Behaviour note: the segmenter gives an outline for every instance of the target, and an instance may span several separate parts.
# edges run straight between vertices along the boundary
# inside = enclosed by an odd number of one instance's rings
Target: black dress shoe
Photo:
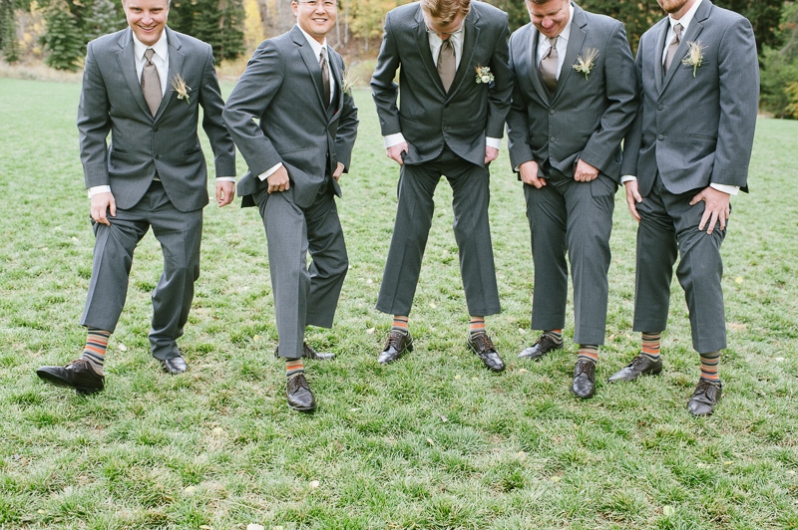
[[[662,369],[662,361],[660,357],[656,360],[651,360],[648,356],[640,354],[630,363],[625,367],[611,376],[608,380],[611,384],[620,381],[631,381],[642,375],[657,375],[661,373]]]
[[[714,407],[721,397],[722,393],[722,383],[714,383],[701,379],[696,388],[688,403],[688,409],[693,415],[698,417],[711,415],[714,411]]]
[[[379,356],[378,361],[382,364],[387,364],[398,360],[404,353],[413,351],[413,340],[409,332],[403,333],[396,331],[392,331],[388,334],[384,348]]]
[[[570,389],[573,394],[582,399],[592,398],[595,393],[595,365],[597,364],[586,359],[577,360],[574,370],[574,378]]]
[[[176,375],[185,372],[187,369],[187,364],[185,360],[182,356],[178,356],[173,358],[163,360],[159,360],[164,371],[172,375]]]
[[[335,353],[321,353],[317,352],[310,346],[305,342],[303,342],[303,349],[302,358],[314,360],[330,360],[335,358]],[[275,358],[279,358],[279,343],[275,351]]]
[[[104,387],[104,376],[96,372],[91,363],[84,359],[78,359],[72,361],[64,367],[54,366],[45,366],[41,367],[36,370],[37,375],[42,379],[58,386],[73,387],[77,393],[85,395],[101,391]]]
[[[474,353],[478,355],[486,367],[492,371],[496,372],[500,372],[505,369],[505,365],[495,348],[490,338],[483,332],[473,336],[469,336],[468,345]]]
[[[539,360],[544,355],[550,351],[557,349],[561,349],[563,346],[562,342],[558,343],[548,335],[542,334],[532,346],[525,349],[517,356],[520,358],[527,358],[535,360]]]
[[[310,389],[306,379],[303,373],[299,373],[289,378],[287,382],[287,398],[289,407],[295,410],[305,412],[313,411],[316,407],[315,399],[313,394]]]

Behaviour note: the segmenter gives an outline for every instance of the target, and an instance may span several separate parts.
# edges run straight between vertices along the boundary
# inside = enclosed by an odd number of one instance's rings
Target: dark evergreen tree
[[[78,69],[78,62],[84,52],[84,37],[77,18],[70,10],[69,6],[65,0],[52,0],[45,14],[45,31],[41,38],[44,49],[48,52],[45,61],[48,66],[58,69],[74,71]]]
[[[117,31],[125,26],[124,17],[117,9],[116,4],[110,0],[95,0],[90,4],[84,24],[85,38],[86,42],[93,40],[101,36]]]

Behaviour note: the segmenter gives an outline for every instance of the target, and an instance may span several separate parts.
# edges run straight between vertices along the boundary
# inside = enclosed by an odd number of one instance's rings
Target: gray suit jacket
[[[677,50],[671,67],[664,77],[662,70],[662,55],[669,26],[667,17],[657,23],[641,37],[636,60],[637,75],[641,99],[639,112],[625,145],[626,152],[639,155],[624,157],[623,174],[637,175],[640,194],[646,196],[651,189],[658,172],[666,189],[677,195],[715,183],[739,186],[747,191],[747,174],[751,154],[758,106],[759,76],[756,48],[751,24],[744,17],[713,5],[709,0],[703,0]],[[690,41],[702,45],[702,63],[696,69],[680,61],[687,56]]]
[[[486,136],[501,138],[511,98],[512,81],[509,69],[507,40],[509,33],[506,14],[484,2],[474,1],[464,23],[465,33],[462,58],[449,93],[445,92],[431,54],[428,35],[419,2],[415,2],[397,8],[387,13],[383,40],[371,85],[383,136],[401,132],[410,146],[405,163],[417,164],[434,159],[442,152],[445,143],[459,156],[475,165],[484,166]],[[489,67],[494,77],[494,83],[476,83],[476,67]],[[401,87],[401,108],[397,107],[398,88]],[[401,65],[399,86],[393,80]]]
[[[341,90],[344,62],[340,55],[329,47],[328,65],[335,80],[334,102],[328,106],[323,100],[323,87],[319,62],[298,25],[287,33],[263,42],[254,53],[246,69],[229,98],[223,115],[236,144],[247,162],[249,171],[238,184],[238,193],[243,197],[242,206],[254,206],[252,195],[269,184],[258,179],[258,175],[280,163],[284,165],[291,181],[294,202],[301,207],[308,207],[314,202],[316,195],[340,162],[348,170],[358,125],[357,112],[351,94]],[[337,195],[342,194],[338,185],[333,179],[332,184]]]
[[[204,109],[203,127],[209,138],[214,153],[217,176],[235,176],[235,146],[222,120],[223,103],[214,67],[211,46],[196,39],[173,31],[166,27],[169,52],[169,85],[154,118],[145,101],[136,72],[132,32],[130,28],[97,39],[88,45],[78,117],[81,153],[86,187],[110,185],[118,207],[126,210],[138,203],[157,173],[170,200],[179,211],[192,211],[201,208],[209,202],[207,190],[206,165],[197,133],[200,104]],[[170,81],[179,74],[190,88],[188,101],[179,99]],[[110,146],[105,142],[110,131],[112,140]]]
[[[555,94],[551,96],[541,77],[537,63],[537,47],[539,32],[531,23],[514,32],[510,40],[510,62],[515,78],[512,107],[507,119],[511,163],[514,168],[527,161],[534,160],[541,165],[546,161],[565,175],[572,176],[577,159],[581,158],[614,180],[619,181],[622,140],[633,120],[637,108],[634,63],[623,25],[612,18],[587,12],[575,5],[570,36]],[[599,51],[589,75],[575,71],[573,67],[591,48]]]

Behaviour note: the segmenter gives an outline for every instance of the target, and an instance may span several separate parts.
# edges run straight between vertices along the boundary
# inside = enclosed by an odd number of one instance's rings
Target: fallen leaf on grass
[[[366,330],[367,334],[373,334],[375,332],[375,328],[373,327]]]
[[[265,530],[265,527],[259,524],[255,524],[251,523],[247,525],[247,530]]]
[[[436,304],[433,302],[434,303],[430,303],[429,306],[430,308],[434,309],[436,308]]]
[[[555,483],[559,482],[563,479],[559,476],[552,476],[550,480]]]
[[[471,379],[473,380],[471,381],[478,381],[479,379],[479,377],[475,376],[474,375]]]
[[[443,415],[439,415],[441,421],[445,423],[448,422],[448,418],[447,417]]]
[[[526,369],[522,368],[518,370],[518,373],[526,373],[529,371]]]
[[[184,493],[185,493],[189,495],[193,495],[196,491],[197,488],[194,486],[189,486],[184,489]]]
[[[675,514],[675,509],[671,506],[663,506],[663,507],[662,511],[664,515],[669,517]]]
[[[309,482],[309,487],[312,489],[317,489],[320,485],[320,481],[316,480],[314,480]]]
[[[212,430],[212,433],[217,436],[225,434],[225,430],[220,427],[217,427]]]
[[[730,460],[728,461],[724,461],[723,464],[729,466],[727,465],[732,465],[734,462]]]
[[[741,284],[743,282],[743,278],[741,276],[737,276],[734,281],[736,282],[734,283]]]
[[[459,380],[461,379],[461,375],[459,374],[458,374],[455,376],[455,380]]]
[[[519,333],[524,334],[528,331],[527,330],[523,328],[519,328]]]
[[[428,438],[426,438],[426,440],[431,446],[435,446],[435,444],[432,439]]]
[[[257,341],[260,340],[260,336],[258,335],[254,335],[253,337],[253,341]]]
[[[127,348],[125,344],[121,343],[120,342],[117,346],[117,349],[123,352],[127,351]]]

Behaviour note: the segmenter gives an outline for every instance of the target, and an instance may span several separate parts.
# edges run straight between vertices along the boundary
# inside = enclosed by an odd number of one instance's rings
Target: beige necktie
[[[673,28],[674,32],[674,37],[669,45],[667,49],[665,61],[664,66],[664,70],[666,74],[668,71],[674,58],[677,49],[680,43],[680,37],[682,29],[681,24],[676,23]]]
[[[141,86],[144,97],[153,116],[155,116],[162,100],[162,92],[160,78],[157,69],[152,61],[152,58],[155,52],[150,48],[145,51],[144,56],[147,62],[142,70],[141,79]]]
[[[437,69],[444,88],[447,94],[452,84],[456,73],[456,62],[455,51],[450,37],[447,39],[442,41],[437,63]]]
[[[550,48],[547,54],[540,62],[539,67],[542,78],[552,95],[555,92],[557,84],[557,73],[558,55],[556,47],[556,44],[558,37],[548,38],[550,44]]]
[[[322,47],[319,60],[319,64],[322,72],[323,92],[325,107],[329,107],[331,96],[331,87],[330,83],[329,74],[328,64],[326,56],[326,48]]]

